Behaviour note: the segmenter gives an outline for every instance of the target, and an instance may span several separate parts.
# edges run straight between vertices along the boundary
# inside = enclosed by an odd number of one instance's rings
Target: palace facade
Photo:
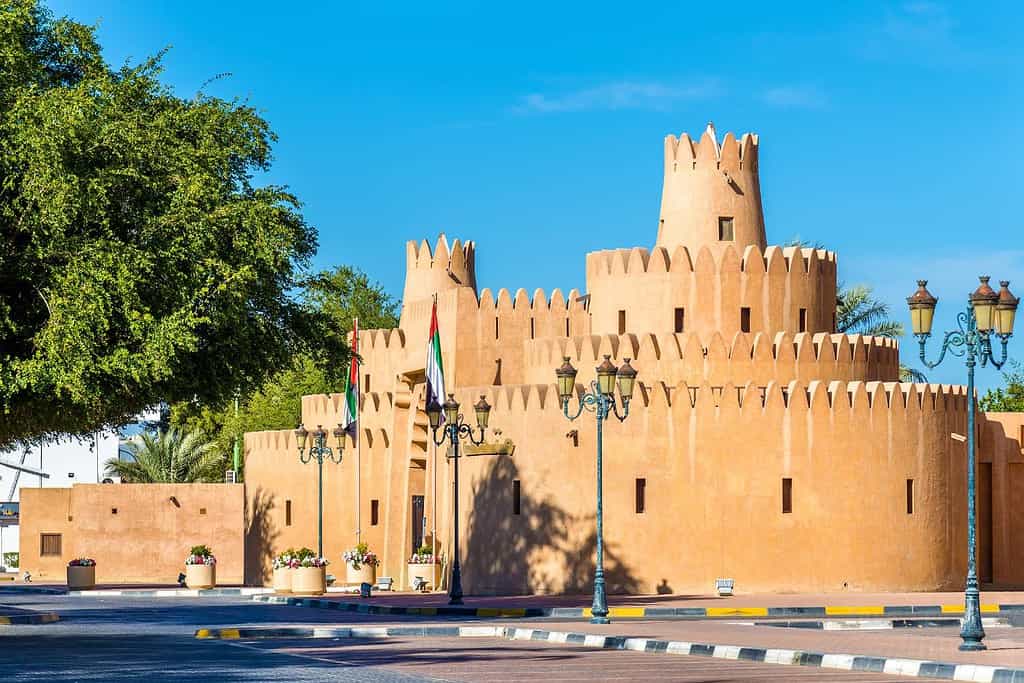
[[[951,435],[965,432],[967,397],[962,386],[899,383],[899,348],[895,340],[836,333],[837,256],[821,249],[767,246],[759,183],[757,135],[718,137],[710,124],[699,139],[666,137],[661,211],[654,248],[613,249],[586,254],[586,292],[477,291],[472,241],[406,244],[407,272],[399,328],[359,332],[362,366],[358,457],[349,438],[342,465],[325,464],[324,551],[342,577],[340,554],[361,539],[383,558],[379,571],[405,586],[407,558],[420,543],[434,544],[450,560],[452,541],[452,465],[432,443],[424,403],[426,347],[432,303],[436,295],[446,382],[472,423],[472,406],[483,394],[493,407],[488,441],[512,440],[514,453],[463,458],[459,467],[463,585],[468,594],[586,592],[592,584],[595,542],[595,421],[592,415],[570,423],[561,412],[553,374],[567,356],[587,383],[605,354],[618,364],[628,357],[640,376],[628,419],[604,423],[605,566],[610,592],[709,593],[718,577],[734,578],[738,591],[930,590],[961,587],[965,564],[965,446]],[[317,498],[315,466],[300,464],[292,430],[246,434],[246,582],[268,581],[271,557],[285,547],[316,544]],[[1007,586],[1024,584],[1024,511],[1011,503],[1024,492],[1024,415],[988,415],[979,418],[979,559],[981,580]],[[342,395],[305,396],[301,418],[306,427],[332,429],[340,419]],[[539,258],[545,245],[523,245]]]

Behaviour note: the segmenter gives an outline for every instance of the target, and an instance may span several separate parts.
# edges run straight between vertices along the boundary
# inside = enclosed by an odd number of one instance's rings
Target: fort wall
[[[695,332],[706,336],[717,331],[727,338],[738,332],[835,332],[837,256],[825,250],[750,246],[740,253],[730,244],[716,254],[708,245],[694,251],[681,246],[671,250],[658,246],[651,251],[641,248],[600,251],[587,254],[586,276],[593,333]],[[681,326],[677,311],[682,310]]]

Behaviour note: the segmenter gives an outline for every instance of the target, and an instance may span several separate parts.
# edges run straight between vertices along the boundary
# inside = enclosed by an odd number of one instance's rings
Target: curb
[[[645,618],[678,619],[776,617],[820,617],[833,616],[856,617],[876,617],[880,616],[913,617],[963,615],[963,605],[932,605],[928,606],[839,606],[805,607],[613,607],[609,608],[609,617],[619,619],[638,619]],[[303,598],[263,594],[254,596],[253,600],[266,603],[356,612],[368,614],[418,616],[450,616],[492,618],[528,617],[590,618],[591,608],[552,608],[536,607],[514,608],[483,608],[440,606],[434,607],[417,607],[378,605],[311,598]],[[981,613],[991,616],[1008,616],[1012,614],[1024,614],[1024,604],[982,604]]]
[[[269,638],[384,638],[405,636],[464,637],[492,637],[520,641],[536,641],[595,648],[711,657],[765,663],[892,674],[905,676],[1005,683],[1024,680],[1024,670],[971,664],[959,664],[930,661],[843,654],[831,654],[782,649],[775,649],[600,635],[498,626],[497,627],[355,627],[350,628],[312,627],[200,629],[195,632],[196,639],[231,640]]]
[[[59,588],[36,586],[29,586],[21,584],[11,585],[4,585],[0,584],[0,594],[33,594],[56,595],[66,595],[68,590]]]
[[[887,630],[905,628],[958,627],[962,626],[962,620],[957,618],[939,618],[935,619],[921,618],[905,619],[881,620],[876,619],[854,620],[806,621],[776,621],[754,622],[737,622],[744,625],[838,631],[845,630]],[[982,624],[985,629],[1011,627],[1013,626],[1008,618],[987,617],[982,619]]]
[[[258,596],[272,592],[272,589],[264,588],[214,588],[212,589],[178,589],[126,590],[104,590],[68,591],[67,595],[75,597],[202,597],[227,596]]]
[[[59,621],[59,617],[56,613],[49,612],[45,613],[21,614],[16,615],[0,616],[0,626],[5,625],[18,625],[41,624],[51,623]]]

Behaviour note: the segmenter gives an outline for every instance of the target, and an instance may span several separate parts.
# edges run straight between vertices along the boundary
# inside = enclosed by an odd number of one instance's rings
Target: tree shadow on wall
[[[592,589],[596,546],[595,516],[576,517],[548,500],[535,498],[520,492],[520,515],[513,514],[514,481],[519,480],[518,469],[512,458],[500,457],[490,461],[485,476],[473,486],[472,503],[467,522],[467,546],[463,551],[463,581],[470,594],[508,594],[574,592],[588,592]],[[604,565],[608,592],[638,592],[639,584],[606,543]],[[581,542],[573,538],[580,528],[589,528],[590,532]]]
[[[270,513],[274,508],[274,496],[257,487],[251,499],[246,499],[245,565],[244,570],[244,581],[246,585],[263,586],[269,581],[275,542],[279,534],[274,526]]]

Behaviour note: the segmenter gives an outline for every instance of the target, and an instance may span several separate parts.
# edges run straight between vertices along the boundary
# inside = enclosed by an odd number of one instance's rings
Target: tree
[[[132,459],[124,461],[114,457],[105,463],[107,475],[118,476],[126,483],[181,483],[222,481],[226,464],[222,455],[216,452],[213,444],[207,441],[197,432],[188,433],[172,428],[161,434],[141,433],[138,441],[130,443],[127,447]]]
[[[348,266],[340,266],[319,273],[304,282],[303,301],[311,315],[321,317],[327,321],[326,327],[332,339],[326,341],[327,347],[297,355],[289,366],[271,376],[258,387],[239,397],[239,408],[236,416],[233,399],[210,405],[197,400],[175,404],[171,409],[171,422],[183,429],[201,431],[212,436],[215,451],[228,460],[231,456],[234,443],[241,440],[246,432],[294,428],[301,419],[301,396],[341,391],[348,365],[332,363],[330,349],[346,340],[352,329],[353,318],[358,318],[361,329],[381,329],[398,327],[398,303],[362,271]]]
[[[1011,369],[1004,371],[1003,375],[1006,386],[1002,388],[989,389],[982,397],[979,402],[979,409],[986,412],[1024,412],[1024,366],[1018,361],[1011,361]]]
[[[119,424],[161,400],[218,402],[238,389],[258,386],[267,375],[284,367],[323,324],[291,295],[316,246],[315,231],[302,219],[297,198],[280,186],[254,186],[253,175],[269,169],[274,133],[250,105],[199,94],[182,100],[160,83],[160,56],[114,70],[104,61],[93,28],[52,16],[35,0],[9,0],[0,7],[0,449],[16,441],[64,433],[82,433]],[[341,363],[346,352],[340,342],[330,349]]]

